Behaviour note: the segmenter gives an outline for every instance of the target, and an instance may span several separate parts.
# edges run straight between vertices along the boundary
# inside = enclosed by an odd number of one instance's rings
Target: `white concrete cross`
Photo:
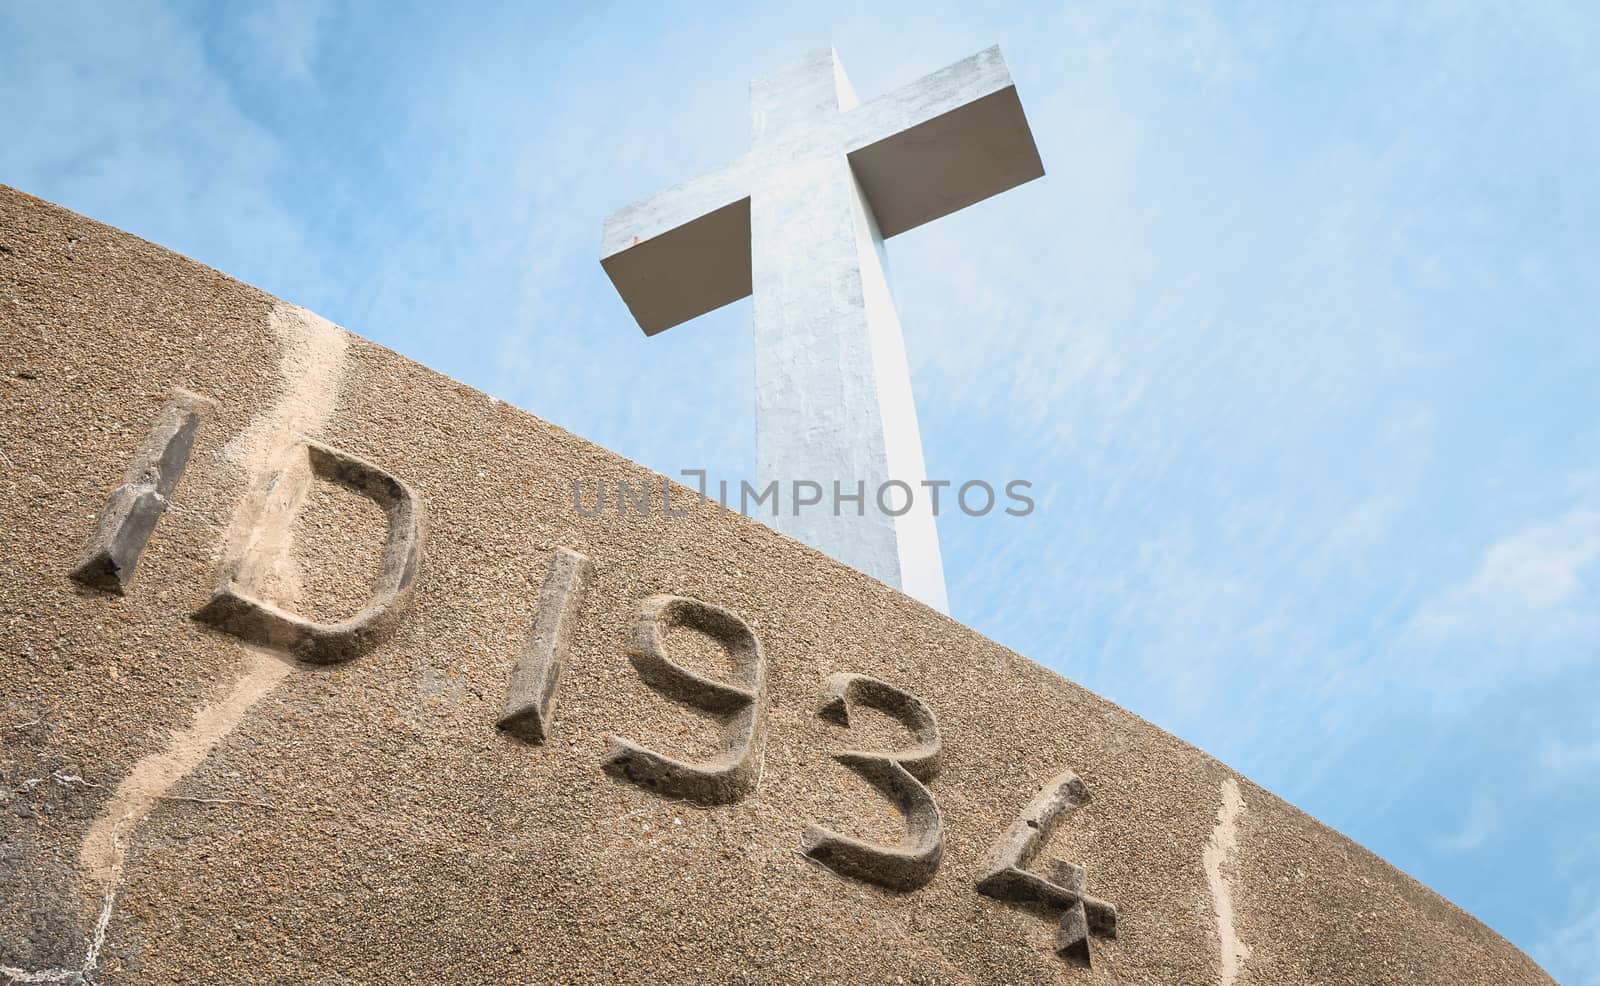
[[[771,526],[939,609],[948,609],[943,571],[901,329],[888,282],[883,240],[1043,175],[1043,166],[999,48],[991,48],[889,94],[859,105],[834,51],[816,51],[751,83],[752,148],[735,162],[615,212],[603,225],[602,265],[644,332],[649,336],[753,293],[754,306],[759,489],[778,480],[781,500]],[[821,484],[822,503],[802,507],[792,498],[796,480]],[[888,486],[883,506],[898,512],[912,492],[912,509],[894,517],[877,503],[881,485],[897,479],[906,487]],[[864,488],[865,503],[835,499],[835,482],[845,498]]]

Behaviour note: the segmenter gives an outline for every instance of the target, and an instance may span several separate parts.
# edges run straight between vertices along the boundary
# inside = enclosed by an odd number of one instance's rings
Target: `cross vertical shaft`
[[[947,607],[942,565],[904,344],[887,271],[883,240],[1043,175],[1043,168],[1014,86],[998,49],[993,47],[883,96],[859,104],[833,50],[816,51],[751,83],[752,149],[728,165],[628,206],[607,218],[602,231],[602,265],[645,334],[652,335],[745,296],[754,296],[758,487],[777,482],[778,514],[761,518],[772,526],[943,611]],[[821,503],[800,504],[801,483],[822,491]]]
[[[840,144],[833,121],[857,102],[834,51],[815,52],[751,83],[753,157],[762,162],[763,181],[751,189],[750,209],[757,407],[757,478],[760,485],[776,480],[784,494],[772,526],[943,611],[948,607],[935,523],[924,481],[926,474],[902,333],[889,285],[882,240],[876,220]],[[795,481],[813,481],[823,488],[823,503],[805,510],[791,506],[789,495]],[[911,492],[910,509],[898,517],[885,512],[877,501],[880,487],[892,479],[907,485],[886,490],[883,505],[898,512]],[[845,497],[862,492],[866,503],[835,498],[835,484]]]

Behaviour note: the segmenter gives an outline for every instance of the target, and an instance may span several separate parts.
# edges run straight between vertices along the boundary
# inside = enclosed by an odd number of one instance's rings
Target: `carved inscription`
[[[900,843],[890,846],[878,845],[839,834],[816,824],[807,824],[801,840],[805,854],[841,874],[899,891],[910,891],[926,884],[936,872],[943,854],[942,816],[926,785],[938,772],[942,744],[934,715],[920,699],[890,684],[865,675],[845,673],[832,675],[826,680],[823,705],[818,714],[848,727],[851,704],[871,706],[900,721],[912,732],[916,744],[902,751],[845,751],[834,755],[835,760],[851,769],[891,800],[905,817],[906,834]]]
[[[719,716],[722,721],[722,752],[708,761],[690,762],[674,759],[618,736],[609,737],[604,770],[666,795],[709,805],[735,803],[753,787],[765,734],[765,663],[758,640],[745,621],[724,608],[685,597],[663,595],[647,598],[642,604],[629,656],[642,680],[668,697]],[[739,684],[728,684],[699,675],[673,662],[666,653],[661,633],[673,625],[700,631],[723,646],[730,653]]]
[[[250,545],[238,556],[227,561],[219,585],[194,618],[257,644],[285,650],[310,663],[335,663],[352,658],[380,640],[393,627],[409,601],[424,545],[422,504],[408,486],[376,466],[333,447],[305,439],[288,452],[307,456],[311,473],[296,481],[284,467],[269,471],[254,498],[257,509],[252,529],[261,532],[272,518],[290,514],[311,475],[336,483],[377,503],[386,513],[388,531],[383,560],[368,603],[351,618],[335,623],[313,621],[252,596],[247,591]]]
[[[70,576],[80,583],[119,594],[124,592],[145,547],[187,465],[205,399],[179,389],[160,410],[155,423],[129,465],[121,484],[111,492],[100,514],[85,555]]]
[[[588,557],[567,548],[559,546],[551,557],[549,571],[540,595],[532,632],[512,671],[505,709],[497,723],[498,728],[531,743],[542,744],[548,735],[572,628],[581,606],[591,568]]]
[[[1061,819],[1089,801],[1089,794],[1083,782],[1070,770],[1052,778],[995,843],[976,890],[985,895],[1037,911],[1060,914],[1055,950],[1067,962],[1087,968],[1090,964],[1089,934],[1107,938],[1116,937],[1117,910],[1113,905],[1084,894],[1085,872],[1079,865],[1057,860],[1051,861],[1048,878],[1027,870]]]
[[[350,659],[382,639],[409,605],[423,549],[423,504],[407,485],[378,467],[330,446],[306,439],[290,447],[247,499],[248,539],[225,560],[219,585],[194,618],[256,644],[285,650],[309,662],[333,663]],[[609,736],[603,768],[611,774],[667,796],[710,806],[737,803],[755,786],[766,736],[766,666],[760,642],[744,619],[721,607],[683,596],[659,595],[642,600],[628,655],[642,681],[668,697],[719,718],[721,750],[707,761],[682,761],[620,736]],[[904,835],[894,845],[875,844],[808,823],[800,836],[804,855],[840,875],[904,893],[924,886],[935,876],[944,854],[942,813],[928,786],[939,772],[943,743],[934,713],[919,697],[886,682],[860,673],[837,673],[826,678],[818,716],[850,728],[852,710],[865,705],[896,719],[912,736],[909,745],[892,750],[847,749],[831,755],[894,803],[904,819]],[[314,477],[333,482],[380,505],[388,521],[384,557],[366,605],[352,617],[334,624],[314,621],[257,597],[262,561],[272,558]],[[1058,923],[1054,950],[1067,962],[1087,968],[1091,961],[1090,938],[1117,936],[1117,908],[1086,893],[1084,867],[1051,859],[1037,873],[1030,869],[1061,820],[1089,801],[1087,787],[1069,770],[1051,779],[992,846],[975,890]],[[121,594],[187,465],[205,398],[175,390],[106,504],[84,557],[71,574],[78,582]],[[552,554],[529,637],[513,667],[499,729],[537,745],[548,741],[571,638],[593,571],[587,556],[560,546]],[[670,659],[664,637],[674,626],[698,631],[722,646],[732,659],[733,682],[700,675]]]

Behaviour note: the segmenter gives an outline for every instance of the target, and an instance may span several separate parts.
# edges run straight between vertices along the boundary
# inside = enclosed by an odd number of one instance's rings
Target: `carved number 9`
[[[654,596],[643,601],[629,656],[642,680],[669,697],[723,717],[723,752],[709,761],[687,762],[671,758],[622,737],[609,737],[604,770],[671,797],[684,798],[707,806],[738,802],[753,786],[765,733],[765,665],[759,642],[747,624],[733,613],[715,605],[679,596]],[[680,666],[667,657],[662,637],[664,627],[683,626],[702,632],[728,649],[741,684],[733,685],[703,677]]]

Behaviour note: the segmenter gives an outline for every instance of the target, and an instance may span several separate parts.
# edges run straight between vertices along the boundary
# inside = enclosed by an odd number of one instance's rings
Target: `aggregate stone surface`
[[[1550,983],[1534,963],[1482,924],[1371,854],[1160,729],[896,592],[752,521],[705,506],[682,518],[577,514],[572,481],[663,482],[640,466],[339,329],[295,350],[282,303],[186,258],[0,186],[0,497],[0,968],[81,971],[97,983],[1217,983],[1224,974],[1216,892],[1205,863],[1230,779],[1243,801],[1221,869],[1240,952],[1236,983]],[[252,476],[246,437],[284,420],[399,477],[426,505],[426,543],[414,596],[392,635],[358,658],[322,668],[285,659],[190,619],[212,591]],[[601,771],[607,736],[618,735],[688,760],[714,754],[725,741],[722,723],[643,684],[626,653],[641,600],[662,593],[696,597],[740,614],[759,638],[767,664],[767,733],[757,785],[738,803],[711,808],[669,800]],[[945,752],[930,786],[944,818],[944,861],[926,887],[902,894],[840,877],[799,853],[805,823],[884,843],[900,838],[898,812],[829,753],[907,743],[894,720],[862,712],[848,729],[817,717],[824,678],[842,670],[873,675],[917,695],[936,714]],[[1118,937],[1091,939],[1092,966],[1071,967],[1053,954],[1054,921],[974,892],[990,847],[1046,781],[1068,769],[1080,775],[1093,799],[1061,822],[1043,854],[1084,866],[1087,892],[1118,906]],[[108,495],[175,386],[210,399],[188,466],[122,597],[69,579]],[[359,609],[381,559],[384,515],[346,489],[313,485],[262,593],[314,619],[339,620]],[[511,669],[527,637],[550,554],[560,545],[588,555],[594,572],[570,642],[548,743],[533,746],[496,731]],[[714,643],[671,634],[667,645],[700,674],[728,674]],[[307,353],[315,353],[325,414],[296,411]],[[161,773],[175,751],[191,753],[192,766]],[[200,744],[201,724],[227,720]]]

